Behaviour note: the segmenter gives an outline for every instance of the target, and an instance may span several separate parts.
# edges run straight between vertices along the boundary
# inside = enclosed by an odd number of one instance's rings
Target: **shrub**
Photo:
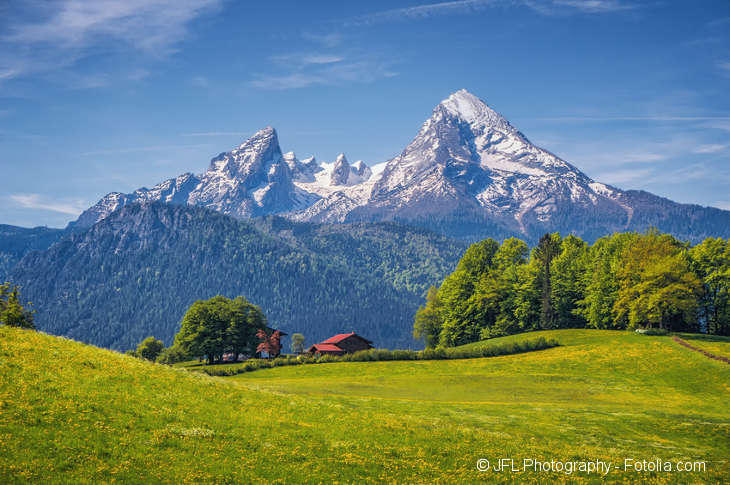
[[[320,356],[319,356],[316,361],[318,363],[327,363],[336,362],[338,359],[334,356],[329,354],[325,354]]]
[[[637,333],[650,336],[660,336],[669,334],[668,330],[664,329],[656,328],[639,328],[634,331]]]
[[[402,360],[433,360],[474,358],[498,356],[544,349],[559,346],[555,339],[547,340],[543,336],[535,339],[481,347],[465,348],[446,348],[426,349],[422,351],[375,349],[365,350],[339,356],[327,354],[318,356],[306,355],[280,357],[272,360],[258,359],[251,359],[242,363],[240,367],[235,367],[222,369],[204,368],[203,372],[212,376],[230,376],[263,368],[271,368],[280,366],[293,365],[315,364],[337,362],[360,362]]]
[[[169,365],[187,360],[190,357],[178,346],[173,345],[173,346],[163,349],[161,353],[157,356],[156,362]]]

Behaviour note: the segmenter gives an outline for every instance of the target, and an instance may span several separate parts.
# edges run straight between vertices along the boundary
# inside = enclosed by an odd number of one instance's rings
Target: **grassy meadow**
[[[730,480],[730,416],[730,366],[680,346],[669,337],[654,337],[619,331],[565,330],[516,335],[470,345],[485,345],[540,336],[557,339],[561,347],[513,355],[465,360],[358,362],[279,367],[222,378],[156,364],[44,334],[0,326],[0,483],[48,482],[53,483],[515,483],[575,482],[720,483]],[[482,457],[493,463],[500,458],[558,460],[605,460],[622,467],[625,460],[706,461],[706,471],[696,473],[611,470],[607,476],[581,474],[478,471],[475,464]],[[730,354],[730,342],[721,340],[707,341],[720,356]],[[687,340],[698,347],[705,341]]]
[[[676,335],[694,347],[721,357],[730,358],[730,337],[711,335],[685,334],[684,333]]]

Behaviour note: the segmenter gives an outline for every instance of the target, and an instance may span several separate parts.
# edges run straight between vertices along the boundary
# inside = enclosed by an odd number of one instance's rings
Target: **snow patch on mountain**
[[[666,211],[678,205],[645,193],[625,192],[593,180],[572,165],[548,151],[534,145],[501,115],[467,90],[459,90],[440,102],[405,149],[392,159],[370,166],[360,160],[351,164],[343,153],[332,162],[320,162],[313,156],[300,160],[293,151],[282,152],[275,129],[266,127],[238,146],[213,158],[206,171],[199,175],[185,174],[165,181],[149,189],[141,188],[129,194],[110,193],[82,214],[73,226],[88,227],[127,204],[138,201],[158,200],[169,203],[200,205],[240,218],[278,214],[300,221],[328,222],[398,220],[424,224],[447,232],[480,237],[485,234],[521,234],[533,238],[547,231],[575,231],[588,236],[650,224],[665,217]],[[679,214],[689,213],[690,209],[677,209]]]

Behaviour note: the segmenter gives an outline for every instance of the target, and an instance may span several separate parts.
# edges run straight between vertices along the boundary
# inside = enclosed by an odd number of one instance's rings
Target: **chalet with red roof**
[[[342,355],[359,351],[373,348],[372,342],[352,332],[345,334],[338,334],[318,344],[313,344],[307,351],[307,353],[318,354]]]

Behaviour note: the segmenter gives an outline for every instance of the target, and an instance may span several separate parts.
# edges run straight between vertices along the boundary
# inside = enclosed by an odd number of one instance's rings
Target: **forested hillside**
[[[193,301],[220,294],[230,297],[242,295],[263,309],[271,326],[289,332],[302,332],[310,343],[342,331],[357,331],[384,347],[412,347],[411,319],[428,288],[453,270],[466,245],[446,237],[393,224],[373,224],[330,226],[293,223],[276,218],[259,221],[257,226],[206,209],[157,203],[127,206],[86,231],[68,235],[46,251],[27,254],[12,271],[11,278],[35,306],[38,329],[115,349],[129,349],[151,334],[170,344],[184,312]]]
[[[45,250],[62,237],[65,231],[60,229],[54,229],[45,227],[25,228],[8,225],[0,224],[0,282],[4,282],[14,265],[27,253],[34,250]]]
[[[645,233],[618,233],[601,238],[592,245],[572,235],[546,234],[531,251],[525,242],[515,238],[506,239],[501,245],[490,238],[474,244],[466,252],[456,268],[440,285],[429,290],[426,304],[417,311],[414,326],[415,333],[429,345],[453,346],[526,331],[565,328],[629,329],[642,328],[730,335],[730,240],[710,237],[694,247],[669,235],[651,230]]]

